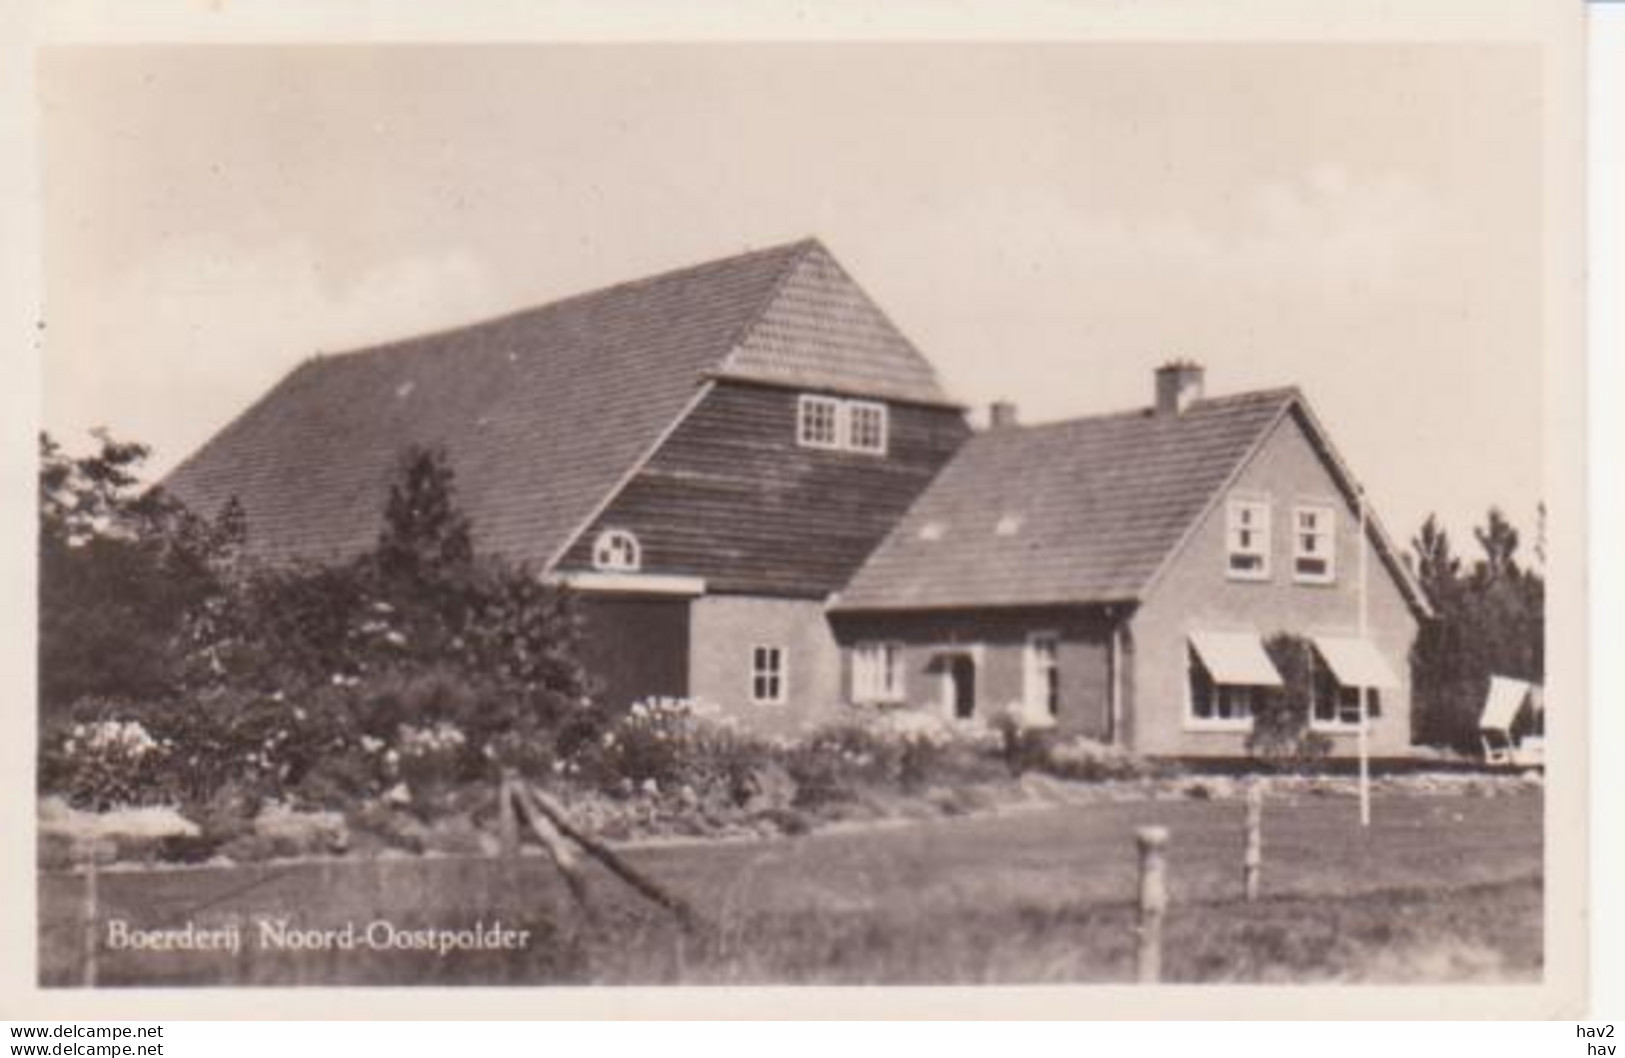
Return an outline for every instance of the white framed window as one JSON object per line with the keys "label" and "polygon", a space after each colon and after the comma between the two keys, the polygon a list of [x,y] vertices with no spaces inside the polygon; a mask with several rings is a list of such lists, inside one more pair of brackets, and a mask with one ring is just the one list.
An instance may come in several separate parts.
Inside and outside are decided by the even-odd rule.
{"label": "white framed window", "polygon": [[1187,646],[1188,668],[1188,726],[1196,728],[1250,730],[1258,696],[1262,689],[1254,685],[1217,682],[1196,650]]}
{"label": "white framed window", "polygon": [[1264,580],[1269,578],[1270,532],[1270,506],[1267,501],[1255,499],[1230,499],[1227,510],[1227,574],[1231,579]]}
{"label": "white framed window", "polygon": [[883,455],[887,452],[889,432],[887,405],[878,401],[848,400],[813,394],[801,394],[797,403],[797,443],[804,447]]}
{"label": "white framed window", "polygon": [[1059,655],[1059,636],[1053,632],[1034,632],[1027,637],[1024,671],[1024,701],[1030,717],[1058,718],[1061,697]]}
{"label": "white framed window", "polygon": [[641,568],[641,548],[637,539],[631,532],[621,529],[606,529],[599,534],[595,541],[592,552],[593,565],[597,570],[615,572],[635,572]]}
{"label": "white framed window", "polygon": [[1325,505],[1302,505],[1295,507],[1293,515],[1294,579],[1300,583],[1329,584],[1335,582],[1335,510]]}
{"label": "white framed window", "polygon": [[888,420],[886,404],[868,401],[851,401],[846,403],[846,446],[853,451],[877,454],[884,454],[887,448]]}
{"label": "white framed window", "polygon": [[[1309,662],[1311,669],[1311,728],[1358,731],[1361,717],[1360,688],[1343,684],[1337,678],[1334,672],[1317,651],[1311,648]],[[1381,714],[1381,694],[1376,688],[1367,688],[1366,710],[1368,719],[1377,719]]]}
{"label": "white framed window", "polygon": [[860,703],[894,703],[904,701],[903,651],[900,642],[867,642],[856,645],[853,655],[853,701]]}
{"label": "white framed window", "polygon": [[782,704],[786,701],[787,683],[787,660],[785,648],[774,645],[757,645],[752,648],[751,685],[751,697],[753,702],[759,704]]}
{"label": "white framed window", "polygon": [[797,438],[799,445],[816,448],[834,449],[842,447],[842,402],[834,398],[804,394],[799,397]]}

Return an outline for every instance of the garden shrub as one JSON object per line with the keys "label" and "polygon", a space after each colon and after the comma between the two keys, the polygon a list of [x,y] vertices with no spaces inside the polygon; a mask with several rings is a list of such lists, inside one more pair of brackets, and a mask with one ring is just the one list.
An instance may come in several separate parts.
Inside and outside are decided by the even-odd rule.
{"label": "garden shrub", "polygon": [[43,742],[42,776],[51,790],[64,794],[73,806],[104,811],[114,806],[160,803],[165,758],[169,747],[155,738],[139,721],[108,718],[75,724]]}
{"label": "garden shrub", "polygon": [[790,745],[784,752],[785,765],[797,786],[797,806],[812,807],[855,801],[868,790],[918,791],[934,783],[986,781],[999,772],[986,733],[953,725],[936,716],[918,711],[896,710],[827,725]]}
{"label": "garden shrub", "polygon": [[1309,770],[1324,760],[1331,750],[1331,742],[1325,735],[1312,729],[1310,719],[1313,682],[1310,658],[1314,645],[1304,637],[1279,632],[1265,641],[1265,650],[1283,679],[1282,687],[1268,689],[1255,703],[1253,726],[1247,740],[1248,753],[1271,769],[1284,772]]}
{"label": "garden shrub", "polygon": [[1051,740],[1042,769],[1054,776],[1075,781],[1092,782],[1141,779],[1162,776],[1178,770],[1174,765],[1152,762],[1120,747],[1077,736]]}
{"label": "garden shrub", "polygon": [[[595,704],[576,658],[579,627],[569,592],[542,583],[530,570],[473,553],[470,528],[455,507],[451,471],[442,453],[408,449],[383,508],[379,542],[374,551],[338,565],[256,565],[240,555],[247,527],[234,504],[206,523],[157,490],[137,491],[133,472],[146,450],[109,441],[92,457],[72,461],[43,437],[41,479],[42,698],[41,787],[83,805],[179,803],[194,817],[220,816],[219,792],[234,789],[248,819],[270,800],[334,808],[403,787],[433,813],[464,784],[490,782],[504,765],[542,776],[561,752],[595,738],[615,715]],[[104,664],[87,683],[73,668],[90,664],[74,644],[76,627],[111,654],[144,656],[140,674]],[[135,701],[111,700],[86,691],[103,686],[140,690]],[[110,619],[99,608],[119,617],[106,637],[89,636]]]}
{"label": "garden shrub", "polygon": [[1000,713],[993,724],[1000,738],[1000,755],[1010,775],[1017,776],[1032,770],[1046,770],[1048,766],[1050,746],[1054,739],[1053,729],[1034,727],[1023,722],[1017,709],[1010,709]]}
{"label": "garden shrub", "polygon": [[793,783],[785,768],[778,763],[779,749],[772,743],[746,732],[708,704],[687,699],[652,698],[633,704],[627,712],[609,724],[596,741],[578,746],[573,756],[561,759],[554,771],[571,782],[621,797],[667,798],[679,807],[706,817],[727,817],[764,803],[789,802],[784,787]]}
{"label": "garden shrub", "polygon": [[796,806],[806,808],[853,799],[862,787],[888,784],[895,770],[892,758],[895,750],[874,727],[854,722],[840,722],[821,727],[790,746],[785,755],[785,766],[797,786]]}

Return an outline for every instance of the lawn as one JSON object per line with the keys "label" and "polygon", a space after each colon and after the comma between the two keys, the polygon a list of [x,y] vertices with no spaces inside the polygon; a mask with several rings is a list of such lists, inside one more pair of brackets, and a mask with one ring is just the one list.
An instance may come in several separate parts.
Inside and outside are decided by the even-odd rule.
{"label": "lawn", "polygon": [[[246,932],[243,952],[102,952],[98,964],[102,984],[919,983],[1118,981],[1133,977],[1135,827],[1155,823],[1171,829],[1165,975],[1170,980],[1300,981],[1532,980],[1541,974],[1542,796],[1530,792],[1499,797],[1392,795],[1376,800],[1372,830],[1362,832],[1353,800],[1330,797],[1271,802],[1266,810],[1264,898],[1250,905],[1241,899],[1242,804],[1232,801],[1178,800],[1045,808],[753,842],[688,844],[627,849],[628,860],[696,907],[707,927],[687,936],[605,873],[592,873],[593,916],[585,921],[543,860],[385,859],[102,873],[101,912],[139,929],[238,924]],[[279,919],[322,928],[386,918],[399,927],[463,928],[496,919],[533,931],[527,947],[515,952],[273,951],[254,944],[258,919]],[[41,876],[41,978],[47,984],[77,984],[81,970],[83,880],[77,874]]]}

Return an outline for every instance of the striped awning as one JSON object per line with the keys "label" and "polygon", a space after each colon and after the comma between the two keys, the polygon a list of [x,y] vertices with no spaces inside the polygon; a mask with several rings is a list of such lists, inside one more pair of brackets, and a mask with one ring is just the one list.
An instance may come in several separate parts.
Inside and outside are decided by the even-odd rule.
{"label": "striped awning", "polygon": [[1318,652],[1332,671],[1338,682],[1346,687],[1392,689],[1401,686],[1398,677],[1376,646],[1368,639],[1356,637],[1314,636],[1313,641]]}
{"label": "striped awning", "polygon": [[1189,633],[1189,641],[1216,684],[1265,686],[1281,686],[1283,681],[1264,649],[1260,637],[1253,633],[1213,632],[1202,631]]}

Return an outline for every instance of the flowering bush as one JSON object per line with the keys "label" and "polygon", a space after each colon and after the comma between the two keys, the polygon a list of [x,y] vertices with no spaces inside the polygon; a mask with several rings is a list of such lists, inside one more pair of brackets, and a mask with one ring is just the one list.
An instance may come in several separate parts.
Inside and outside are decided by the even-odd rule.
{"label": "flowering bush", "polygon": [[748,804],[763,786],[762,773],[777,755],[773,744],[746,733],[714,706],[697,700],[660,697],[639,701],[608,726],[598,738],[555,763],[555,773],[611,794],[649,798],[673,797],[691,809],[713,813],[730,811]]}
{"label": "flowering bush", "polygon": [[47,744],[42,771],[57,787],[65,791],[75,806],[104,810],[116,805],[150,804],[159,799],[161,766],[169,745],[154,738],[142,724],[132,720],[104,719],[74,724],[52,744]]}
{"label": "flowering bush", "polygon": [[899,788],[910,792],[931,783],[952,780],[978,781],[992,776],[998,767],[989,754],[989,734],[981,729],[952,723],[934,714],[899,709],[825,726],[787,748],[784,760],[798,787],[797,804],[806,807],[854,799],[866,788]]}
{"label": "flowering bush", "polygon": [[1061,778],[1087,782],[1146,778],[1171,769],[1171,765],[1157,766],[1121,748],[1078,736],[1058,738],[1049,743],[1042,770]]}
{"label": "flowering bush", "polygon": [[625,714],[605,730],[596,744],[577,755],[581,762],[602,785],[646,788],[674,787],[679,784],[689,763],[697,730],[703,719],[716,715],[711,707],[693,700],[663,697],[646,699],[633,704]]}
{"label": "flowering bush", "polygon": [[[429,726],[399,725],[394,746],[383,750],[386,770],[398,776],[411,798],[426,807],[439,804],[447,799],[465,778],[477,777],[479,769],[468,767],[468,741],[460,728],[445,720]],[[379,744],[379,740],[363,736],[363,749]]]}

